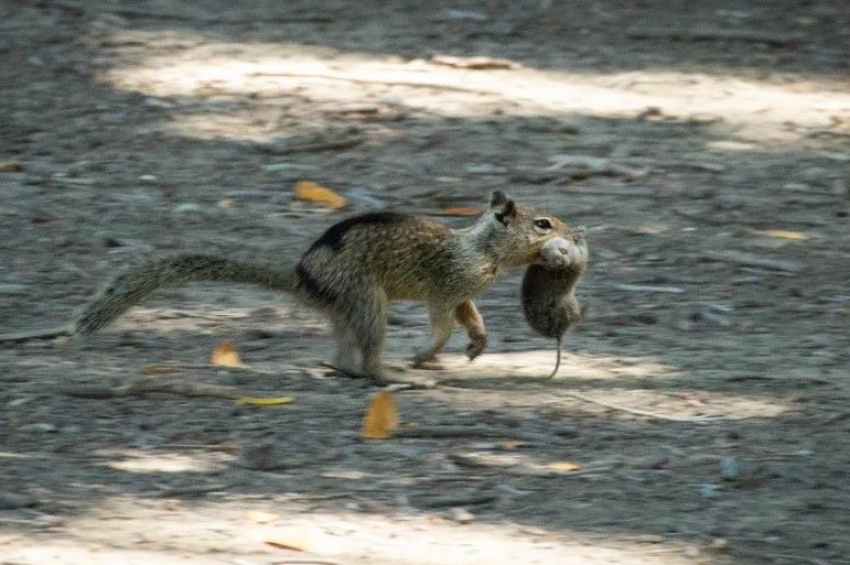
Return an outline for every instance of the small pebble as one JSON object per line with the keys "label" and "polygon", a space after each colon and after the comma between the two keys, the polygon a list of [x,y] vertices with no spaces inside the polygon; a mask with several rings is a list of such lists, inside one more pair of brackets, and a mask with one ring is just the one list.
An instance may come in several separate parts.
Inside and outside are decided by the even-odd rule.
{"label": "small pebble", "polygon": [[250,469],[266,471],[280,469],[286,467],[285,459],[279,452],[274,444],[268,443],[246,446],[240,451],[237,465],[241,467]]}
{"label": "small pebble", "polygon": [[50,433],[54,433],[58,430],[53,424],[47,423],[31,423],[20,427],[21,431],[30,432]]}
{"label": "small pebble", "polygon": [[710,483],[705,483],[700,485],[699,490],[700,494],[703,498],[710,499],[715,497],[717,493],[717,485]]}
{"label": "small pebble", "polygon": [[201,207],[197,204],[193,203],[183,203],[174,207],[174,213],[179,214],[183,214],[194,213],[200,211]]}
{"label": "small pebble", "polygon": [[733,481],[739,478],[740,474],[740,465],[737,459],[733,457],[725,457],[721,463],[721,478],[726,481]]}
{"label": "small pebble", "polygon": [[470,523],[474,521],[475,517],[472,513],[468,511],[463,508],[455,507],[450,510],[450,519],[460,524],[466,524]]}
{"label": "small pebble", "polygon": [[714,550],[719,552],[724,551],[728,548],[728,541],[723,538],[714,538],[711,543],[711,548]]}

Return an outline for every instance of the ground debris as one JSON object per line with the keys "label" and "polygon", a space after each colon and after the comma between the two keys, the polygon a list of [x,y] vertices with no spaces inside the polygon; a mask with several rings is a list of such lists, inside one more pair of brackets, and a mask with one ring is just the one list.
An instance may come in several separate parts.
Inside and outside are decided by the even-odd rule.
{"label": "ground debris", "polygon": [[699,28],[684,28],[680,29],[664,28],[633,28],[627,31],[628,37],[635,39],[656,39],[690,41],[728,41],[754,43],[762,43],[777,47],[782,47],[800,43],[806,40],[806,37],[798,34],[787,34],[771,33],[748,30]]}
{"label": "ground debris", "polygon": [[726,262],[748,267],[753,267],[789,273],[797,273],[802,271],[803,265],[792,261],[773,259],[764,257],[750,253],[733,250],[728,250],[719,252],[706,251],[703,255],[706,259],[722,262]]}

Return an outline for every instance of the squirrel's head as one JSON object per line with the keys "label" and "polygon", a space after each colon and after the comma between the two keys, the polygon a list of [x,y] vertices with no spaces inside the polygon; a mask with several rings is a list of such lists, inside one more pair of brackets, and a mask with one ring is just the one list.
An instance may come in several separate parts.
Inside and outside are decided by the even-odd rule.
{"label": "squirrel's head", "polygon": [[495,191],[491,195],[487,219],[494,228],[502,261],[505,266],[512,267],[538,263],[560,268],[572,265],[583,270],[588,258],[587,246],[584,235],[584,228],[572,228],[550,213],[527,205],[517,204],[500,191]]}

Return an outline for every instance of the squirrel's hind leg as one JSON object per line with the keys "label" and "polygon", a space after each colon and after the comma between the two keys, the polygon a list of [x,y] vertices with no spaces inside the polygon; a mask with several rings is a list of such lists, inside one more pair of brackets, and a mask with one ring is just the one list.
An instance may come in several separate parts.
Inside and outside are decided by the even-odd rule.
{"label": "squirrel's hind leg", "polygon": [[333,363],[335,367],[345,372],[353,374],[359,373],[361,365],[360,352],[357,341],[349,324],[346,320],[335,319],[332,319],[333,333],[337,348]]}
{"label": "squirrel's hind leg", "polygon": [[361,289],[359,296],[346,301],[350,305],[345,313],[347,328],[343,331],[352,337],[355,349],[360,351],[360,373],[379,380],[383,378],[380,362],[384,347],[387,320],[388,300],[382,289]]}

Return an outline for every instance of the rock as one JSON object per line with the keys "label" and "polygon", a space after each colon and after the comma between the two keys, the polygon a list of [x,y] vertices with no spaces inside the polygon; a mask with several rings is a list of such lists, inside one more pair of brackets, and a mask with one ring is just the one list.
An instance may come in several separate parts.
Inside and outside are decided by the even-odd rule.
{"label": "rock", "polygon": [[249,445],[242,448],[239,455],[237,464],[241,467],[250,469],[266,471],[281,469],[287,466],[283,456],[273,443],[264,443],[257,445]]}
{"label": "rock", "polygon": [[720,471],[721,478],[725,481],[736,481],[740,476],[741,472],[740,465],[737,459],[733,457],[725,457],[721,463],[721,473]]}
{"label": "rock", "polygon": [[174,213],[180,215],[184,214],[195,213],[201,210],[201,208],[198,204],[192,203],[183,203],[174,207]]}
{"label": "rock", "polygon": [[466,524],[470,523],[474,521],[475,517],[472,513],[468,511],[463,508],[455,507],[450,510],[450,519],[460,524]]}
{"label": "rock", "polygon": [[21,431],[31,432],[50,433],[54,433],[58,430],[53,424],[40,422],[25,425],[21,427]]}
{"label": "rock", "polygon": [[717,494],[717,485],[710,483],[702,483],[699,488],[700,495],[702,498],[709,499],[714,498]]}

